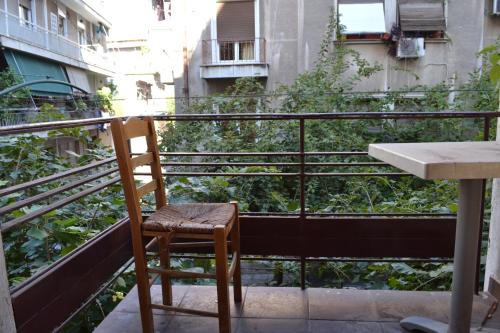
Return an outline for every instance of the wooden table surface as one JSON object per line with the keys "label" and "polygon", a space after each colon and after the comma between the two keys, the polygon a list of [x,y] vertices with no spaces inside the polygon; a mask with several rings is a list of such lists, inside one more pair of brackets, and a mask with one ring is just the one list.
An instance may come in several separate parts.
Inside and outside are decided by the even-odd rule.
{"label": "wooden table surface", "polygon": [[369,155],[419,177],[425,179],[475,179],[500,178],[500,142],[437,142],[433,143],[407,143],[369,144]]}

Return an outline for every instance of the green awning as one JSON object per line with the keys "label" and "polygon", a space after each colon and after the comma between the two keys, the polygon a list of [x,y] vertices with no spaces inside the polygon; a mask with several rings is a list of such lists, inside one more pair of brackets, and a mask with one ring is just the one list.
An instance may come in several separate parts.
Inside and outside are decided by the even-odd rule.
{"label": "green awning", "polygon": [[[8,64],[12,71],[22,76],[25,83],[26,82],[48,79],[69,82],[63,67],[60,64],[19,52],[5,49],[4,51],[4,55]],[[41,84],[37,84],[30,87],[33,94],[38,95],[51,95],[72,94],[71,88],[65,85],[48,83]]]}

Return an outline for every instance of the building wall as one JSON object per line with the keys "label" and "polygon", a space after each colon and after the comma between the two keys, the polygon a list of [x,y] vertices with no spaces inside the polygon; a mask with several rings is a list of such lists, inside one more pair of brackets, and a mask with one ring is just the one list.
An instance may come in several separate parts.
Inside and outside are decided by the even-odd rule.
{"label": "building wall", "polygon": [[[9,13],[16,15],[18,15],[18,1],[16,0],[4,0],[2,1],[7,1],[7,9]],[[3,7],[2,10],[4,9]],[[4,4],[5,6],[5,3]]]}
{"label": "building wall", "polygon": [[[156,12],[152,7],[150,0],[122,0],[122,10],[111,17],[113,28],[109,41],[109,52],[116,62],[117,75],[112,79],[117,86],[118,92],[116,105],[117,113],[123,115],[138,115],[147,113],[171,111],[174,105],[173,99],[174,95],[173,76],[172,47],[181,41],[172,32],[170,18],[168,14],[165,20],[159,22]],[[152,98],[146,99],[138,95],[138,82],[149,85]],[[140,27],[130,24],[131,21],[141,22]],[[112,6],[117,4],[111,1],[106,4]]]}
{"label": "building wall", "polygon": [[[43,8],[43,1],[41,0],[36,0],[36,24],[40,26],[45,26],[45,14]],[[48,16],[47,17],[48,19]]]}
{"label": "building wall", "polygon": [[484,35],[483,42],[485,46],[493,44],[498,40],[500,33],[500,16],[495,16],[491,15],[493,8],[492,1],[486,1],[486,4],[484,8],[485,16],[485,20]]}
{"label": "building wall", "polygon": [[57,4],[56,2],[51,0],[47,0],[47,8],[48,26],[49,31],[50,29],[50,23],[51,25],[50,18],[50,14],[53,13],[57,15],[58,13],[58,9]]}
{"label": "building wall", "polygon": [[[426,39],[426,53],[424,57],[416,59],[397,59],[388,54],[388,47],[381,41],[353,41],[347,43],[349,47],[358,51],[369,61],[379,63],[384,66],[384,70],[357,86],[357,90],[374,90],[396,89],[413,84],[434,84],[445,81],[463,82],[468,79],[468,74],[480,65],[476,55],[485,46],[494,42],[500,34],[500,17],[489,15],[491,8],[491,0],[451,0],[447,2],[447,27],[445,39]],[[299,74],[314,67],[321,41],[325,32],[331,7],[336,5],[336,0],[260,0],[260,27],[261,35],[266,41],[266,56],[269,67],[269,75],[266,81],[268,90],[275,89],[281,84],[291,84]],[[175,28],[179,36],[185,36],[178,45],[185,45],[188,50],[188,81],[184,75],[184,67],[180,65],[176,73],[176,95],[181,96],[185,95],[185,85],[189,87],[189,96],[206,95],[213,91],[220,91],[223,80],[205,80],[200,78],[200,66],[202,62],[202,39],[210,39],[210,24],[213,13],[213,2],[205,0],[173,0],[172,12],[178,23]],[[176,51],[182,60],[182,47]]]}
{"label": "building wall", "polygon": [[78,43],[78,38],[77,17],[77,13],[72,10],[68,8],[66,9],[67,21],[67,38],[72,41]]}

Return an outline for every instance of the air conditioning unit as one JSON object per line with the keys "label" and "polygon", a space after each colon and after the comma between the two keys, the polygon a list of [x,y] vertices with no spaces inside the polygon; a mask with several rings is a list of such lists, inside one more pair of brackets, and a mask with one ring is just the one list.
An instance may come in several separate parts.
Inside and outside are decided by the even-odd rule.
{"label": "air conditioning unit", "polygon": [[493,0],[492,10],[492,14],[495,15],[500,15],[500,0]]}
{"label": "air conditioning unit", "polygon": [[425,54],[424,42],[424,38],[400,38],[398,42],[397,51],[397,58],[416,58],[423,57]]}

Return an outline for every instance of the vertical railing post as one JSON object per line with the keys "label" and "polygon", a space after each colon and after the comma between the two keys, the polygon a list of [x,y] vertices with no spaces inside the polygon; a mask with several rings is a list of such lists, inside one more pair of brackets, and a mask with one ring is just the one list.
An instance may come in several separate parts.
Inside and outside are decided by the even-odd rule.
{"label": "vertical railing post", "polygon": [[306,210],[305,187],[305,119],[300,117],[299,124],[299,142],[300,164],[300,222],[299,220],[300,226],[301,252],[300,263],[300,267],[301,289],[305,289],[306,285],[305,279],[306,271],[306,263],[304,254],[305,246],[305,240],[303,231],[306,218]]}
{"label": "vertical railing post", "polygon": [[5,333],[12,333],[16,332],[15,322],[14,317],[9,288],[7,270],[4,253],[2,237],[0,232],[0,332]]}
{"label": "vertical railing post", "polygon": [[[486,193],[486,180],[483,180],[482,183],[481,197],[480,218],[480,224],[478,238],[478,250],[477,257],[476,272],[474,290],[475,293],[478,294],[480,290],[480,275],[481,259],[482,241],[482,237],[484,222],[485,199]],[[484,119],[483,137],[483,141],[489,141],[491,118],[485,116]],[[489,279],[486,276],[485,279]]]}

